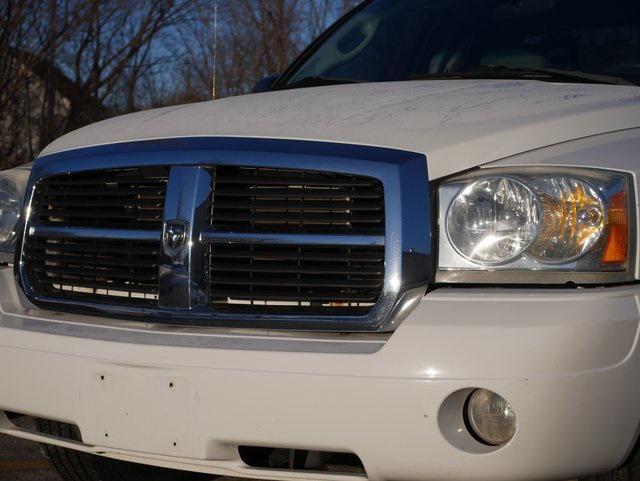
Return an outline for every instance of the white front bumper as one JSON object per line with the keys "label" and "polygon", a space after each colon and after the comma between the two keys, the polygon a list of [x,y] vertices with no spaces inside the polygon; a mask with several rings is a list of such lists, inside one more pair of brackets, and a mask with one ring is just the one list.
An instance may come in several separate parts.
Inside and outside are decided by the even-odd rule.
{"label": "white front bumper", "polygon": [[[376,480],[492,480],[564,479],[612,470],[623,460],[633,445],[640,420],[640,362],[637,349],[640,289],[633,287],[583,290],[442,290],[431,293],[388,340],[347,336],[312,340],[278,333],[241,333],[166,328],[61,314],[21,307],[9,269],[0,270],[0,410],[12,411],[78,424],[85,444],[73,447],[108,456],[188,470],[264,478],[346,479],[347,475],[277,472],[248,468],[239,458],[237,446],[248,445],[356,453],[362,459],[369,478]],[[519,419],[515,439],[499,450],[475,449],[442,416],[443,401],[458,390],[477,387],[489,388],[510,400]],[[2,417],[0,432],[66,445],[64,440],[50,440],[18,430]]]}

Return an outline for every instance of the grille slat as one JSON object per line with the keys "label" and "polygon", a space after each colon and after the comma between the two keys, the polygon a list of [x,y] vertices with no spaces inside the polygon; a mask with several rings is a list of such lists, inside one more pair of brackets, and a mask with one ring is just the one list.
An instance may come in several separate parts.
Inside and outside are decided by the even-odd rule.
{"label": "grille slat", "polygon": [[382,286],[382,281],[368,281],[340,278],[325,278],[320,276],[316,276],[312,279],[306,280],[299,278],[298,276],[288,277],[279,272],[280,275],[267,277],[255,275],[252,270],[247,276],[240,276],[220,275],[216,276],[218,286],[222,284],[230,286],[236,285],[267,286],[298,287],[304,288],[305,287],[322,289],[323,288],[368,289],[374,289]]}
{"label": "grille slat", "polygon": [[[69,255],[59,255],[48,252],[42,255],[33,254],[31,257],[32,261],[45,263],[46,262],[53,262],[57,263],[62,262],[69,264],[74,264],[92,266],[99,266],[108,267],[121,266],[129,268],[130,262],[127,260],[123,260],[112,258],[102,258],[93,256],[87,257],[81,257]],[[139,269],[147,268],[150,269],[156,269],[160,266],[157,260],[151,261],[145,261],[142,259],[138,259],[135,266]]]}
{"label": "grille slat", "polygon": [[337,199],[334,201],[320,201],[316,200],[302,201],[295,200],[277,201],[268,201],[260,199],[252,201],[239,201],[235,200],[231,201],[218,200],[216,203],[216,209],[229,209],[236,210],[255,209],[261,211],[280,211],[325,212],[333,212],[333,211],[346,213],[350,211],[379,211],[383,210],[384,206],[377,202],[354,202],[349,200]]}
{"label": "grille slat", "polygon": [[[83,280],[70,276],[51,276],[46,283],[38,282],[43,290],[51,284],[56,286],[60,285],[64,287],[56,287],[55,291],[50,291],[53,293],[63,292],[67,294],[65,297],[81,300],[108,302],[111,297],[116,298],[120,303],[124,298],[128,298],[134,301],[140,301],[136,303],[152,306],[156,303],[150,301],[157,296],[157,287],[149,285],[135,285],[135,293],[131,293],[131,284],[124,282],[113,282],[106,286],[103,282]],[[90,289],[95,290],[92,292],[86,292],[78,290],[78,288]],[[135,296],[141,294],[150,296],[144,299]],[[101,294],[100,291],[111,291],[111,294]],[[116,294],[121,291],[122,297]]]}
{"label": "grille slat", "polygon": [[216,250],[216,257],[219,259],[245,259],[252,258],[255,260],[269,260],[278,261],[299,260],[303,259],[309,261],[347,262],[380,263],[384,261],[384,253],[380,251],[363,252],[362,254],[348,254],[342,255],[338,252],[331,252],[331,253],[319,251],[315,253],[309,252],[302,254],[296,251],[283,251],[263,249],[253,253],[250,251],[232,248],[228,248]]}
{"label": "grille slat", "polygon": [[[354,176],[326,173],[312,173],[308,171],[290,171],[285,175],[280,173],[286,171],[279,169],[253,168],[238,168],[242,169],[250,175],[243,175],[237,168],[224,166],[223,165],[222,169],[234,172],[232,176],[220,177],[216,179],[216,184],[245,184],[265,186],[278,186],[287,185],[294,189],[303,188],[307,185],[312,185],[315,187],[326,187],[334,189],[340,187],[363,187],[374,188],[378,183],[374,180],[368,180],[358,179]],[[348,177],[352,178],[348,180],[343,180]],[[255,184],[257,180],[260,184]]]}
{"label": "grille slat", "polygon": [[[132,188],[128,187],[115,190],[104,190],[100,192],[100,197],[131,197],[136,198],[142,191],[146,199],[163,201],[165,188],[161,186],[153,189]],[[80,197],[85,197],[88,199],[94,199],[95,188],[85,188],[77,186],[72,189],[65,189],[57,191],[49,189],[41,193],[41,196],[48,199],[59,199],[62,194],[67,198]]]}
{"label": "grille slat", "polygon": [[139,270],[132,271],[128,269],[122,271],[96,266],[88,269],[86,265],[84,268],[72,267],[68,265],[63,265],[59,267],[49,264],[32,263],[31,267],[32,271],[48,274],[58,274],[72,276],[79,276],[84,277],[89,276],[99,278],[106,278],[116,280],[146,281],[155,273],[140,273]]}
{"label": "grille slat", "polygon": [[[88,254],[92,256],[95,255],[96,250],[93,245],[75,244],[67,244],[64,245],[64,252],[69,255]],[[29,241],[29,246],[32,247],[46,248],[51,251],[61,251],[55,246],[58,244],[50,243],[45,239],[36,239],[38,238]],[[106,244],[100,246],[100,252],[103,254],[122,254],[122,246],[114,244],[113,246]],[[139,246],[133,245],[127,249],[130,254],[150,254],[149,248],[144,245]],[[154,255],[160,252],[159,249],[153,251]]]}
{"label": "grille slat", "polygon": [[342,268],[330,265],[301,266],[285,266],[259,265],[242,266],[244,265],[218,263],[212,266],[213,271],[232,272],[251,272],[285,274],[287,273],[306,274],[320,274],[367,275],[378,276],[382,274],[382,269],[378,267],[346,267]]}
{"label": "grille slat", "polygon": [[[115,201],[111,200],[96,200],[91,198],[83,199],[79,201],[76,199],[71,200],[57,199],[53,197],[49,200],[56,203],[54,204],[59,207],[77,207],[80,201],[84,207],[113,207]],[[163,210],[161,205],[162,199],[148,199],[146,196],[142,199],[136,199],[138,208],[152,210]]]}
{"label": "grille slat", "polygon": [[[292,189],[284,188],[279,188],[271,186],[269,189],[262,189],[260,193],[260,198],[269,199],[285,197],[291,199],[330,200],[335,199],[339,200],[343,198],[336,189],[320,189],[310,186],[300,187],[296,187]],[[245,197],[253,195],[255,192],[252,188],[242,187],[229,187],[223,184],[216,186],[216,193],[222,197]],[[379,199],[380,193],[375,189],[370,192],[366,192],[363,188],[356,191],[349,192],[349,198],[356,200]]]}
{"label": "grille slat", "polygon": [[358,223],[379,225],[384,222],[384,215],[380,214],[369,215],[363,214],[344,213],[337,210],[333,211],[329,211],[325,214],[303,211],[299,212],[283,211],[279,213],[258,212],[259,205],[255,207],[246,209],[253,212],[242,213],[237,211],[225,213],[218,212],[216,215],[216,222],[258,224],[265,226],[274,226],[304,224],[306,227],[321,226],[337,227],[342,226],[348,228],[353,224]]}
{"label": "grille slat", "polygon": [[[215,171],[214,200],[212,207],[211,227],[217,231],[254,233],[257,241],[239,245],[219,243],[210,246],[210,298],[215,309],[229,312],[302,314],[361,315],[369,312],[381,294],[384,281],[384,247],[366,247],[349,245],[349,235],[384,235],[385,213],[383,185],[377,180],[360,176],[296,170],[218,166]],[[347,245],[283,245],[269,244],[260,239],[261,234],[284,234],[343,235]]]}
{"label": "grille slat", "polygon": [[106,171],[110,173],[105,173],[105,171],[74,174],[65,178],[61,177],[48,179],[49,186],[54,187],[65,186],[63,187],[82,185],[82,186],[93,185],[101,187],[108,187],[112,185],[122,186],[129,184],[137,186],[155,186],[166,182],[166,177],[164,173],[155,173],[150,172],[150,168],[144,169],[148,174],[143,177],[137,173],[142,169],[134,168],[135,169]]}
{"label": "grille slat", "polygon": [[105,229],[106,235],[113,234],[119,229],[127,229],[138,232],[158,231],[158,241],[141,240],[70,238],[53,235],[42,237],[35,235],[27,239],[25,247],[25,260],[29,281],[36,294],[65,299],[150,307],[157,306],[159,287],[159,266],[161,250],[160,233],[162,228],[164,206],[169,170],[163,167],[149,167],[66,174],[44,179],[37,186],[32,205],[34,223],[41,227],[88,228]]}
{"label": "grille slat", "polygon": [[[93,209],[88,206],[83,208],[49,209],[44,215],[49,223],[62,223],[56,219],[63,218],[67,219],[71,218],[84,220],[90,218],[100,217],[102,219],[107,218],[115,220],[127,220],[129,219],[133,221],[154,223],[163,221],[161,218],[163,211],[162,207],[151,209],[147,208],[137,207],[135,212],[129,212],[121,210],[97,209]],[[146,212],[151,210],[154,212]]]}
{"label": "grille slat", "polygon": [[[345,295],[337,295],[333,290],[317,291],[303,291],[298,294],[292,293],[288,294],[279,289],[253,289],[250,300],[254,302],[253,307],[266,307],[264,306],[255,304],[255,301],[263,301],[267,302],[272,301],[293,302],[302,304],[314,302],[333,303],[341,302],[346,303],[360,302],[361,303],[374,303],[380,294],[376,289],[369,292],[364,291],[357,294]],[[216,299],[221,299],[232,298],[242,300],[245,296],[245,291],[241,289],[232,289],[226,288],[217,290]]]}

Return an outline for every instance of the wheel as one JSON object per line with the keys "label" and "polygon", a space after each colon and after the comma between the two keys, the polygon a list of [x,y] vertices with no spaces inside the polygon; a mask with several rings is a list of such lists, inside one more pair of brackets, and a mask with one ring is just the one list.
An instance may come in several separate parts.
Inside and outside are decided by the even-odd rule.
{"label": "wheel", "polygon": [[[43,451],[63,481],[198,481],[211,480],[216,477],[201,474],[161,468],[111,459],[51,445],[40,445]],[[60,438],[81,441],[80,432],[76,426],[42,419],[35,419],[37,431]]]}
{"label": "wheel", "polygon": [[640,481],[640,441],[634,449],[625,463],[621,467],[614,471],[604,474],[582,479],[581,481]]}

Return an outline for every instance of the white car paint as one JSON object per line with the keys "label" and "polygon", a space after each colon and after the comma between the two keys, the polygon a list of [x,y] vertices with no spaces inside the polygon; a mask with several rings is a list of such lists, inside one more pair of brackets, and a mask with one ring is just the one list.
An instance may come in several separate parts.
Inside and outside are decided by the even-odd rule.
{"label": "white car paint", "polygon": [[[640,370],[639,341],[640,298],[636,287],[572,291],[483,289],[475,292],[436,291],[428,295],[392,336],[368,354],[359,353],[359,344],[370,340],[340,336],[343,353],[318,350],[312,334],[283,350],[280,343],[288,337],[276,332],[253,333],[182,328],[178,334],[153,325],[109,327],[109,321],[24,307],[15,288],[0,290],[0,365],[21,366],[17,370],[0,369],[0,405],[5,409],[53,418],[81,426],[84,445],[22,431],[0,418],[0,433],[51,443],[126,460],[209,473],[268,479],[354,480],[353,475],[256,469],[244,465],[237,455],[236,445],[276,446],[358,453],[371,480],[463,480],[512,481],[534,479],[566,479],[612,469],[623,460],[636,436],[640,388],[633,380]],[[498,450],[479,446],[464,430],[460,405],[448,402],[451,395],[475,387],[491,388],[509,398],[518,416],[518,430],[512,442]],[[233,347],[204,347],[217,340],[241,340]],[[2,269],[0,281],[11,286],[11,273]],[[167,333],[180,341],[178,346],[168,345]]]}
{"label": "white car paint", "polygon": [[[0,369],[0,408],[69,422],[81,426],[83,445],[20,430],[0,415],[0,432],[120,459],[209,473],[273,479],[358,480],[356,475],[252,469],[240,461],[238,444],[352,452],[361,456],[371,480],[476,480],[506,481],[573,478],[612,470],[624,460],[636,440],[640,419],[640,289],[637,285],[584,289],[439,289],[428,294],[392,335],[328,335],[161,326],[45,311],[29,304],[17,289],[11,268],[0,268],[0,366],[16,366],[20,369]],[[425,153],[432,180],[478,166],[564,165],[614,169],[630,173],[637,180],[640,176],[640,88],[516,81],[446,81],[338,86],[262,94],[133,114],[87,127],[55,141],[42,155],[94,145],[180,136],[248,136],[315,140],[385,146]],[[481,446],[464,430],[457,395],[477,386],[492,389],[510,400],[519,418],[515,438],[501,449]]]}
{"label": "white car paint", "polygon": [[449,80],[346,85],[271,92],[136,113],[99,122],[66,135],[55,141],[43,151],[42,155],[83,147],[119,142],[172,137],[208,136],[234,136],[314,140],[389,147],[422,153],[428,157],[430,179],[435,179],[510,156],[542,147],[598,134],[640,127],[640,88],[627,86],[564,84],[518,80]]}

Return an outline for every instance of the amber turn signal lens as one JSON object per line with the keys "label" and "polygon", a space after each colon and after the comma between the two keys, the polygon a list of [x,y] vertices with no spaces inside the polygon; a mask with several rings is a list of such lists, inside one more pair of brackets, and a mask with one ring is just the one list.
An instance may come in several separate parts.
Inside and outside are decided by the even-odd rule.
{"label": "amber turn signal lens", "polygon": [[541,233],[531,247],[529,252],[541,262],[546,263],[567,263],[579,258],[591,251],[594,246],[601,240],[606,228],[605,217],[606,204],[597,188],[583,180],[569,176],[550,176],[533,182],[534,186],[543,209],[543,219]]}
{"label": "amber turn signal lens", "polygon": [[602,265],[621,264],[627,263],[628,247],[628,205],[626,192],[622,191],[612,197],[608,213],[609,219],[609,232],[608,237],[601,260]]}

